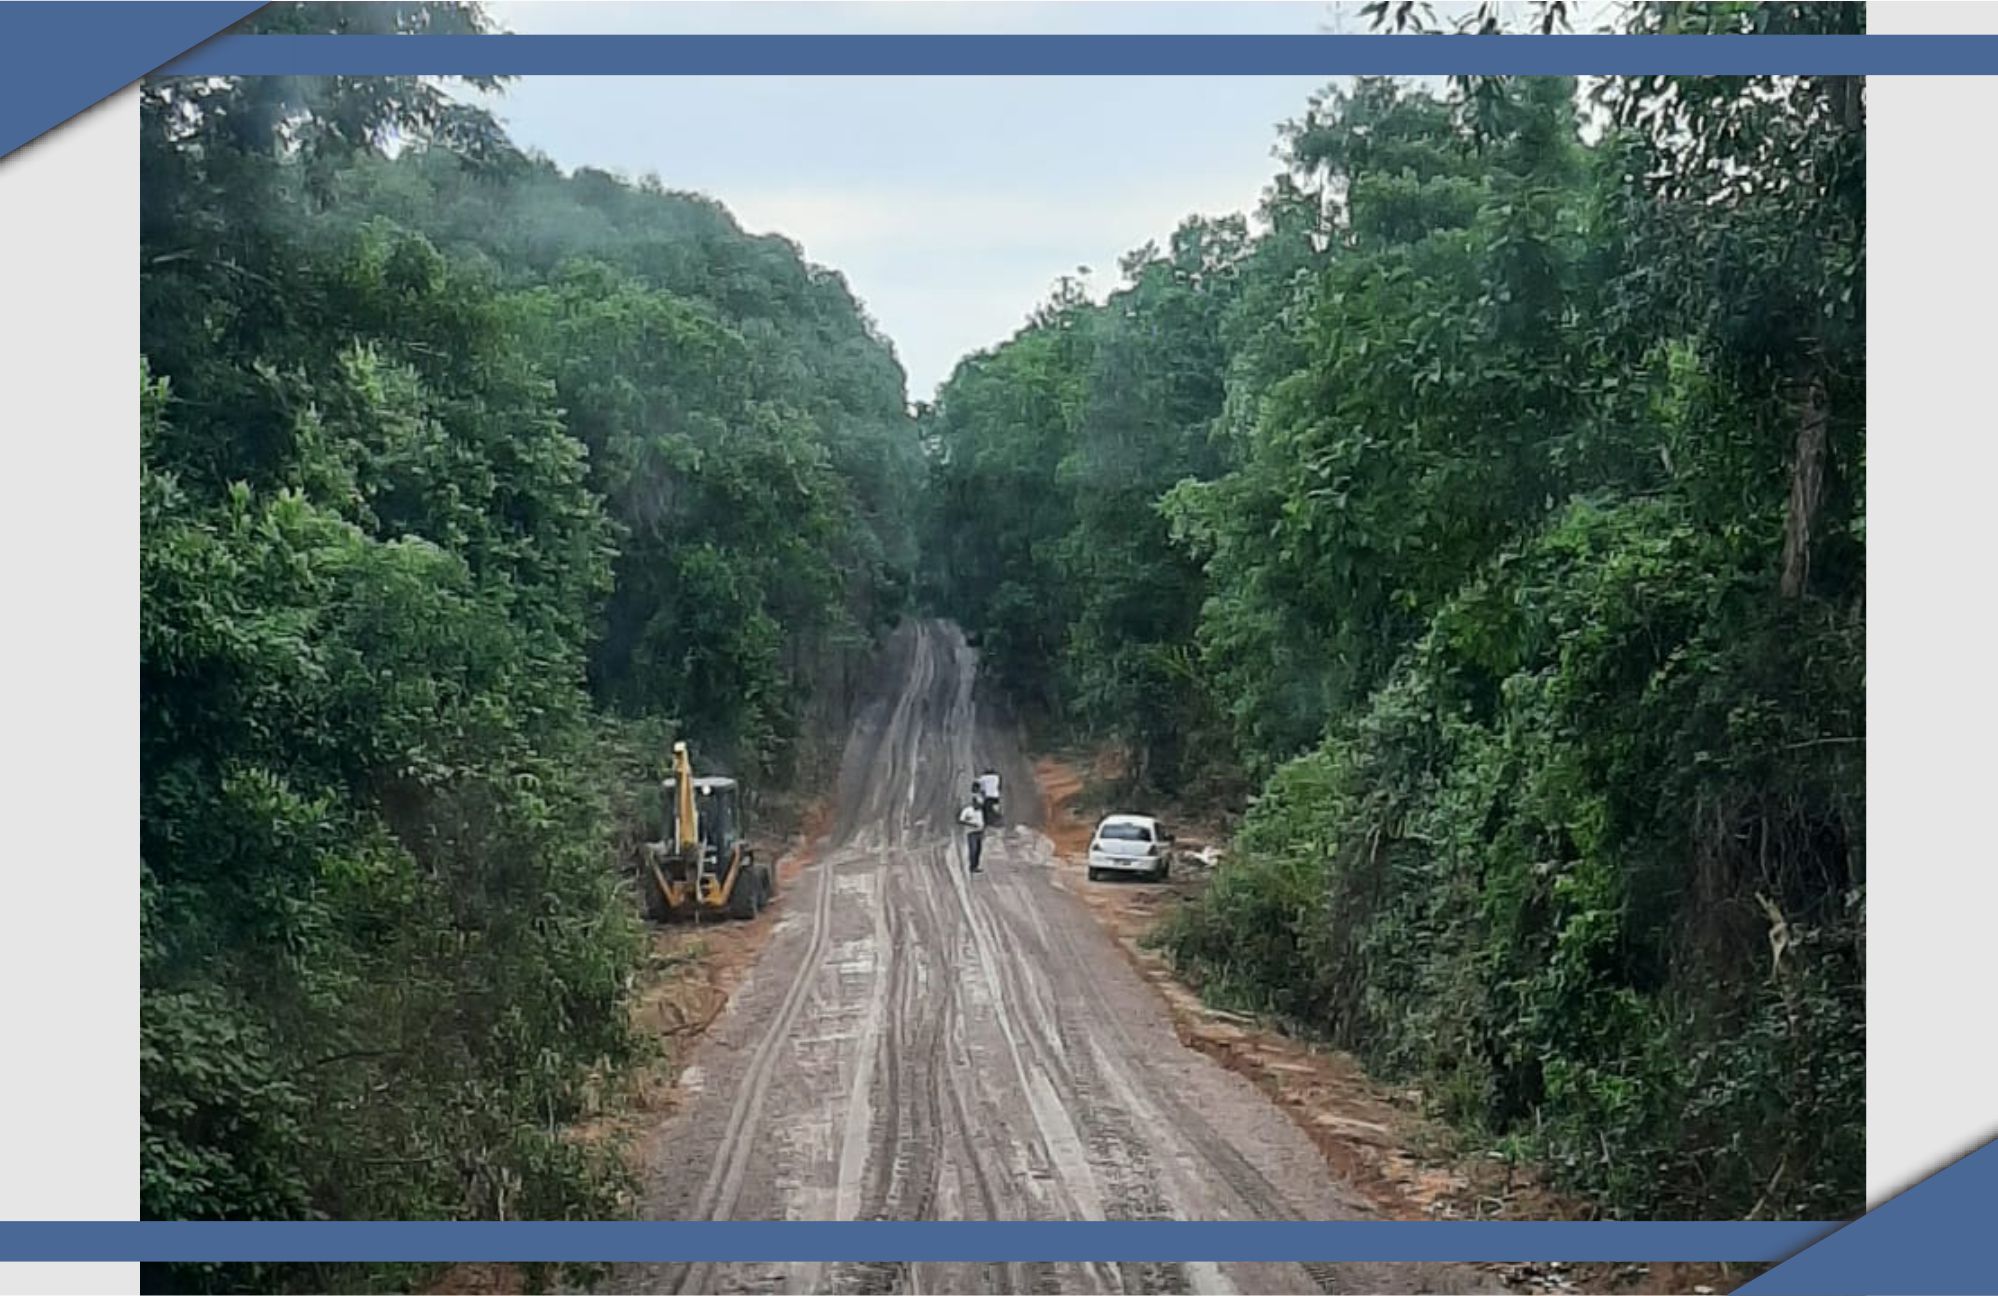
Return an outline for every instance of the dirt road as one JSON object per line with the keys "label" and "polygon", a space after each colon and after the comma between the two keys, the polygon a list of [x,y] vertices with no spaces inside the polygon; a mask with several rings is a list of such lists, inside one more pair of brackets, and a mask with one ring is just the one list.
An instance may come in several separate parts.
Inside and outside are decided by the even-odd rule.
{"label": "dirt road", "polygon": [[[879,699],[857,726],[844,759],[838,823],[828,847],[791,888],[767,950],[683,1078],[690,1097],[651,1146],[650,1211],[660,1219],[1334,1219],[1362,1214],[1305,1137],[1251,1085],[1178,1042],[1161,1003],[1072,896],[1054,885],[1051,845],[1034,827],[1033,777],[1015,739],[974,700],[974,654],[951,626],[927,623],[906,627],[889,650]],[[830,1265],[637,1266],[614,1275],[613,1286],[626,1292],[1372,1292],[1485,1290],[1486,1275],[1473,1270],[1393,1265]],[[987,836],[984,874],[968,876],[954,817],[974,773],[990,763],[1005,778],[1008,826]]]}

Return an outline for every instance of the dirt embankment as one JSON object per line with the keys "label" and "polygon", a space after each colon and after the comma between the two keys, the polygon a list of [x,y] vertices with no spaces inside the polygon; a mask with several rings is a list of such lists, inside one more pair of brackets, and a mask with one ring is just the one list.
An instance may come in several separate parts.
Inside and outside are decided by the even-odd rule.
{"label": "dirt embankment", "polygon": [[[1096,816],[1083,808],[1114,769],[1114,759],[1096,757],[1085,774],[1082,764],[1043,756],[1033,767],[1043,799],[1044,830],[1055,845],[1058,884],[1078,895],[1139,973],[1164,998],[1180,1040],[1254,1083],[1306,1134],[1341,1180],[1350,1185],[1383,1219],[1463,1219],[1567,1220],[1593,1217],[1586,1205],[1550,1190],[1532,1167],[1477,1154],[1443,1126],[1423,1115],[1423,1094],[1374,1080],[1350,1055],[1310,1045],[1256,1019],[1209,1006],[1145,940],[1170,910],[1200,892],[1212,875],[1197,854],[1209,854],[1222,835],[1214,826],[1182,821],[1172,823],[1188,858],[1165,885],[1086,882],[1084,863]],[[1739,1266],[1672,1264],[1489,1265],[1511,1289],[1522,1292],[1689,1293],[1701,1296],[1729,1291],[1749,1276]]]}

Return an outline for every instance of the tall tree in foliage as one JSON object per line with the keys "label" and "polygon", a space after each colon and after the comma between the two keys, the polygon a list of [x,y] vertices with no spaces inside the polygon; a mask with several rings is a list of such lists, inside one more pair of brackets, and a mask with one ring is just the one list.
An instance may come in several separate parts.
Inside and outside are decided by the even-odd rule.
{"label": "tall tree in foliage", "polygon": [[1178,789],[1203,754],[1194,747],[1213,731],[1191,648],[1205,587],[1198,566],[1173,546],[1158,503],[1167,491],[1185,479],[1209,480],[1221,472],[1222,458],[1212,434],[1223,401],[1225,368],[1220,327],[1235,294],[1248,244],[1246,222],[1235,219],[1183,223],[1165,250],[1148,245],[1125,258],[1121,268],[1129,287],[1112,294],[1098,316],[1071,448],[1061,465],[1059,482],[1073,500],[1073,523],[1059,550],[1059,579],[1072,593],[1072,623],[1061,668],[1072,693],[1074,718],[1094,732],[1123,741],[1135,757],[1135,780]]}
{"label": "tall tree in foliage", "polygon": [[1327,269],[1306,287],[1300,320],[1306,360],[1266,393],[1239,473],[1178,492],[1169,507],[1182,536],[1204,557],[1217,585],[1201,639],[1231,701],[1242,747],[1261,761],[1293,754],[1379,681],[1426,615],[1502,541],[1544,513],[1557,491],[1564,443],[1576,437],[1584,364],[1575,336],[1578,180],[1570,86],[1564,82],[1525,82],[1512,105],[1516,126],[1500,147],[1483,156],[1450,123],[1446,106],[1383,81],[1362,81],[1352,94],[1327,97],[1288,136],[1289,162],[1321,195],[1332,251]]}
{"label": "tall tree in foliage", "polygon": [[1068,587],[1060,575],[1060,544],[1072,525],[1073,500],[1057,481],[1083,398],[1082,375],[1093,346],[1094,313],[1078,281],[1064,280],[1053,298],[1010,343],[962,360],[923,418],[924,439],[933,448],[928,515],[931,553],[944,607],[982,640],[985,661],[999,683],[1024,704],[1046,711],[1060,695],[1054,675],[1069,625]]}

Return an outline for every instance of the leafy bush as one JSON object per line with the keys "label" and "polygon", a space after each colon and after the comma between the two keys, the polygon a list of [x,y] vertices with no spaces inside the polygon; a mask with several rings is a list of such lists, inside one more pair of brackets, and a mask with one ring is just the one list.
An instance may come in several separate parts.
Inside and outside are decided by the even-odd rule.
{"label": "leafy bush", "polygon": [[1843,726],[1859,724],[1858,628],[1822,607],[1794,610],[1770,601],[1757,574],[1668,503],[1641,500],[1607,509],[1580,504],[1438,612],[1428,633],[1357,718],[1275,775],[1212,887],[1164,935],[1172,955],[1214,993],[1281,1016],[1397,1075],[1425,1079],[1448,1117],[1493,1136],[1523,1134],[1566,1178],[1621,1214],[1748,1213],[1808,1218],[1848,1211],[1860,1171],[1863,1082],[1860,966],[1863,815],[1855,751]]}

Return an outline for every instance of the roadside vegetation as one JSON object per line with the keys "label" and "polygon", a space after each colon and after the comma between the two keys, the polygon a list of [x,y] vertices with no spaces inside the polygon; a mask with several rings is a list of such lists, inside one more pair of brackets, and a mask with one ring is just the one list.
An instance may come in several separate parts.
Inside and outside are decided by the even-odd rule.
{"label": "roadside vegetation", "polygon": [[[633,1051],[625,1003],[641,950],[634,906],[619,887],[614,844],[644,827],[630,791],[658,777],[671,738],[690,737],[710,768],[773,790],[814,775],[818,739],[836,729],[850,670],[905,604],[922,467],[897,362],[842,281],[780,238],[748,236],[715,201],[522,155],[479,113],[412,79],[270,79],[150,82],[143,90],[141,443],[142,1209],[147,1218],[563,1218],[614,1214],[621,1185],[614,1157],[563,1137]],[[452,5],[270,6],[253,21],[267,30],[474,29],[477,12]],[[310,1273],[178,1273],[177,1285],[314,1286]]]}
{"label": "roadside vegetation", "polygon": [[[921,420],[933,454],[931,584],[1014,696],[1054,733],[1120,743],[1134,789],[1191,802],[1253,790],[1243,827],[1213,885],[1161,934],[1177,965],[1217,1001],[1265,1012],[1420,1086],[1455,1124],[1537,1160],[1612,1215],[1835,1218],[1860,1206],[1863,1143],[1864,645],[1864,140],[1859,82],[1655,78],[1587,87],[1552,78],[1462,83],[1440,98],[1374,80],[1319,99],[1281,135],[1281,168],[1255,216],[1196,220],[1125,258],[1122,285],[1100,304],[1068,282],[1015,338],[964,361]],[[1840,6],[1700,6],[1707,22],[1765,30],[1848,30],[1860,16]],[[1699,18],[1676,6],[1641,7],[1642,30]]]}

